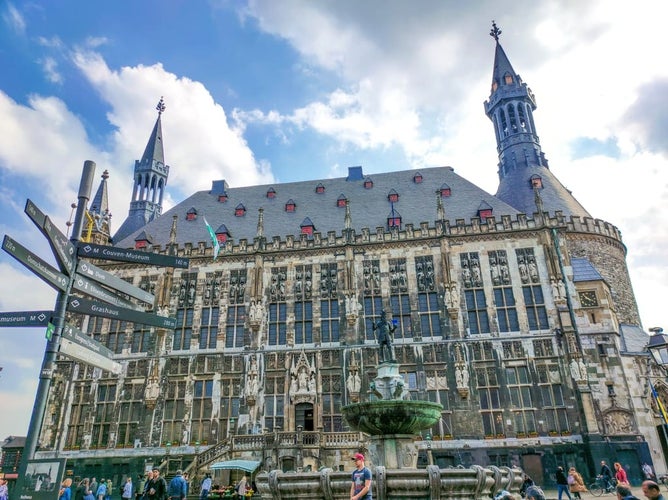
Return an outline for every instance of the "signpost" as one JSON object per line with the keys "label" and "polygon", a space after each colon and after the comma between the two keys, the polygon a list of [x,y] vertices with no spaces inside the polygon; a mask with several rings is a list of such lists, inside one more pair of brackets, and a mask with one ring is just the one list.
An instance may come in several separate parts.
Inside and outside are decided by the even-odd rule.
{"label": "signpost", "polygon": [[65,274],[61,273],[52,266],[11,238],[5,234],[1,248],[11,255],[48,284],[61,291],[67,291],[69,279]]}
{"label": "signpost", "polygon": [[120,373],[122,368],[120,363],[113,361],[112,357],[114,353],[105,346],[90,337],[72,325],[65,325],[62,332],[62,340],[60,350],[61,353],[67,356],[116,374]]}
{"label": "signpost", "polygon": [[[73,326],[64,324],[67,310],[82,314],[115,319],[169,329],[176,327],[176,319],[143,312],[143,307],[117,293],[151,304],[156,300],[153,295],[85,261],[80,261],[80,257],[170,267],[189,268],[189,259],[86,243],[77,245],[82,229],[94,177],[95,162],[85,161],[79,187],[77,208],[72,229],[72,236],[69,240],[31,200],[26,201],[25,212],[48,240],[60,270],[52,266],[8,236],[3,239],[2,248],[13,257],[58,291],[54,311],[29,311],[0,313],[0,327],[35,326],[48,326],[46,334],[47,341],[28,432],[19,470],[19,477],[23,478],[27,499],[34,498],[37,487],[30,482],[41,469],[36,468],[37,461],[33,460],[42,426],[57,356],[61,354],[113,373],[121,373],[121,364],[113,360],[114,353]],[[73,290],[104,302],[97,302],[70,295]],[[54,460],[48,466],[49,470],[60,463]]]}
{"label": "signpost", "polygon": [[153,314],[141,312],[134,310],[88,300],[77,297],[72,297],[67,304],[67,310],[71,312],[126,321],[164,328],[173,329],[176,325],[176,320],[173,318],[160,316]]}
{"label": "signpost", "polygon": [[189,268],[189,259],[185,258],[133,250],[119,248],[88,243],[80,243],[78,247],[78,253],[79,257],[84,257],[132,263],[137,263],[164,267]]}
{"label": "signpost", "polygon": [[146,303],[153,304],[155,299],[153,295],[113,275],[86,261],[79,261],[77,268],[77,273],[113,289],[142,301]]}
{"label": "signpost", "polygon": [[25,327],[46,326],[49,322],[54,312],[52,311],[25,311],[21,312],[0,312],[0,327]]}

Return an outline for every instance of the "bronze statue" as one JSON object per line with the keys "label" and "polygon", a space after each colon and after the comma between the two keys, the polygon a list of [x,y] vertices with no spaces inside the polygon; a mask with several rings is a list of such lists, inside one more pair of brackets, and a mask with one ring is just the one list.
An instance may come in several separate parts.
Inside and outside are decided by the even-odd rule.
{"label": "bronze statue", "polygon": [[393,334],[397,327],[393,324],[389,323],[386,318],[386,312],[382,310],[380,320],[373,325],[373,330],[378,331],[377,338],[379,345],[379,358],[380,362],[396,362],[394,355],[394,352],[392,344],[393,340]]}

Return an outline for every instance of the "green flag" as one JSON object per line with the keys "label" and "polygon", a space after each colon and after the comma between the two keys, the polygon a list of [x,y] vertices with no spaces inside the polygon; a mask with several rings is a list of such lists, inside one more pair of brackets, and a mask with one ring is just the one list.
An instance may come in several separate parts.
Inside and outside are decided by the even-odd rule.
{"label": "green flag", "polygon": [[208,232],[211,238],[214,250],[213,257],[214,261],[217,257],[220,250],[220,245],[214,231],[207,221],[205,217],[203,217],[204,222],[206,226]]}

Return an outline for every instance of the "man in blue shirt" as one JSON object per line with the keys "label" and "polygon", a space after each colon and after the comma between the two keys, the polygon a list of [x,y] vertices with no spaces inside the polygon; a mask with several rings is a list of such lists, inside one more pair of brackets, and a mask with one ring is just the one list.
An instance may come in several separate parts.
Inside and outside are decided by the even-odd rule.
{"label": "man in blue shirt", "polygon": [[353,458],[356,468],[352,474],[352,481],[350,493],[350,500],[372,500],[371,483],[371,471],[365,467],[365,459],[364,455],[360,453],[356,453]]}
{"label": "man in blue shirt", "polygon": [[168,496],[170,500],[185,500],[187,493],[187,485],[185,480],[182,475],[182,470],[177,470],[174,478],[170,481],[168,489]]}
{"label": "man in blue shirt", "polygon": [[210,491],[212,486],[212,482],[210,474],[206,474],[205,479],[202,481],[201,488],[200,500],[207,500]]}

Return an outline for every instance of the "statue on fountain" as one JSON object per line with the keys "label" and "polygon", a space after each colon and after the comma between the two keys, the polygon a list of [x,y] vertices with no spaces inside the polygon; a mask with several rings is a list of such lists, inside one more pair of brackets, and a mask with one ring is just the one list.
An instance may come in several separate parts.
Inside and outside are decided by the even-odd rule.
{"label": "statue on fountain", "polygon": [[380,320],[373,325],[373,330],[378,331],[377,338],[379,345],[379,362],[387,362],[396,363],[392,342],[393,342],[393,334],[397,327],[393,324],[389,323],[386,318],[386,311],[382,310]]}

